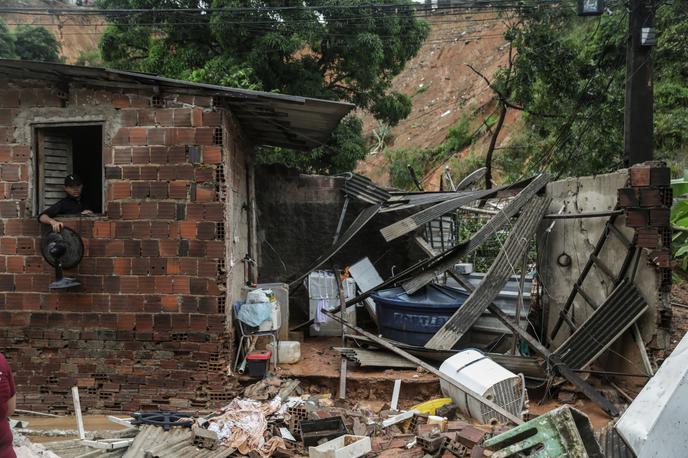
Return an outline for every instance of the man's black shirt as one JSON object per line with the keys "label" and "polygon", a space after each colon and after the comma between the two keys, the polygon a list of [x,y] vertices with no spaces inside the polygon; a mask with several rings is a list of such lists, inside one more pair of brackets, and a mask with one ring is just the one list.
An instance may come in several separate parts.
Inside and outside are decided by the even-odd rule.
{"label": "man's black shirt", "polygon": [[70,196],[67,196],[54,204],[50,207],[43,211],[39,217],[44,214],[45,214],[51,218],[61,215],[76,215],[81,214],[81,212],[87,209],[82,200],[78,200]]}

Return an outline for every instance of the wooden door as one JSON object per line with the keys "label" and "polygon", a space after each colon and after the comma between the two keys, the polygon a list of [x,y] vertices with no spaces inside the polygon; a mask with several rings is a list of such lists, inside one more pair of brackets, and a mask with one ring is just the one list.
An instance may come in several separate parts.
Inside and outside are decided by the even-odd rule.
{"label": "wooden door", "polygon": [[57,202],[65,196],[64,189],[64,177],[73,172],[73,149],[71,137],[65,134],[55,133],[51,131],[38,131],[38,161],[39,183],[39,211],[42,211]]}

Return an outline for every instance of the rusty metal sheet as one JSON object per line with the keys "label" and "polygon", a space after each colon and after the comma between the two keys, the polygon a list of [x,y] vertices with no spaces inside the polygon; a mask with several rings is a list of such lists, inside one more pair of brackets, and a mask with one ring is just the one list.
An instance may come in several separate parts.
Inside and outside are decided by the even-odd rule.
{"label": "rusty metal sheet", "polygon": [[482,282],[471,294],[465,302],[432,338],[428,342],[425,347],[435,349],[450,349],[456,344],[477,320],[499,293],[512,274],[512,267],[517,260],[522,258],[530,246],[530,240],[541,220],[549,204],[549,198],[535,197],[525,206],[501,250]]}
{"label": "rusty metal sheet", "polygon": [[636,286],[628,280],[622,280],[604,303],[595,310],[588,318],[553,354],[559,356],[566,365],[573,369],[583,369],[598,357],[618,339],[649,307],[647,303]]}

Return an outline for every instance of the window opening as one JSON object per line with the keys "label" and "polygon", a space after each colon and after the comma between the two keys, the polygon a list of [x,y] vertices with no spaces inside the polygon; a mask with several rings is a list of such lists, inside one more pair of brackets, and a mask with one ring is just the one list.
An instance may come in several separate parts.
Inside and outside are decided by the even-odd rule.
{"label": "window opening", "polygon": [[36,128],[36,163],[35,184],[37,209],[36,214],[38,214],[64,197],[64,180],[67,175],[72,174],[78,175],[83,183],[82,199],[85,207],[97,214],[102,213],[103,181],[102,138],[102,126],[80,126]]}

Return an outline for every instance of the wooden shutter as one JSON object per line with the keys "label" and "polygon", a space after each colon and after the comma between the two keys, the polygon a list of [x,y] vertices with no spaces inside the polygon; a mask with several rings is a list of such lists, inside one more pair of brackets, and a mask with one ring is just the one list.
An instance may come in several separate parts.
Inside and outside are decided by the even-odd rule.
{"label": "wooden shutter", "polygon": [[72,139],[67,135],[63,135],[43,132],[39,131],[38,138],[39,160],[39,206],[41,211],[57,202],[65,196],[64,189],[64,180],[65,176],[73,172],[73,156]]}

